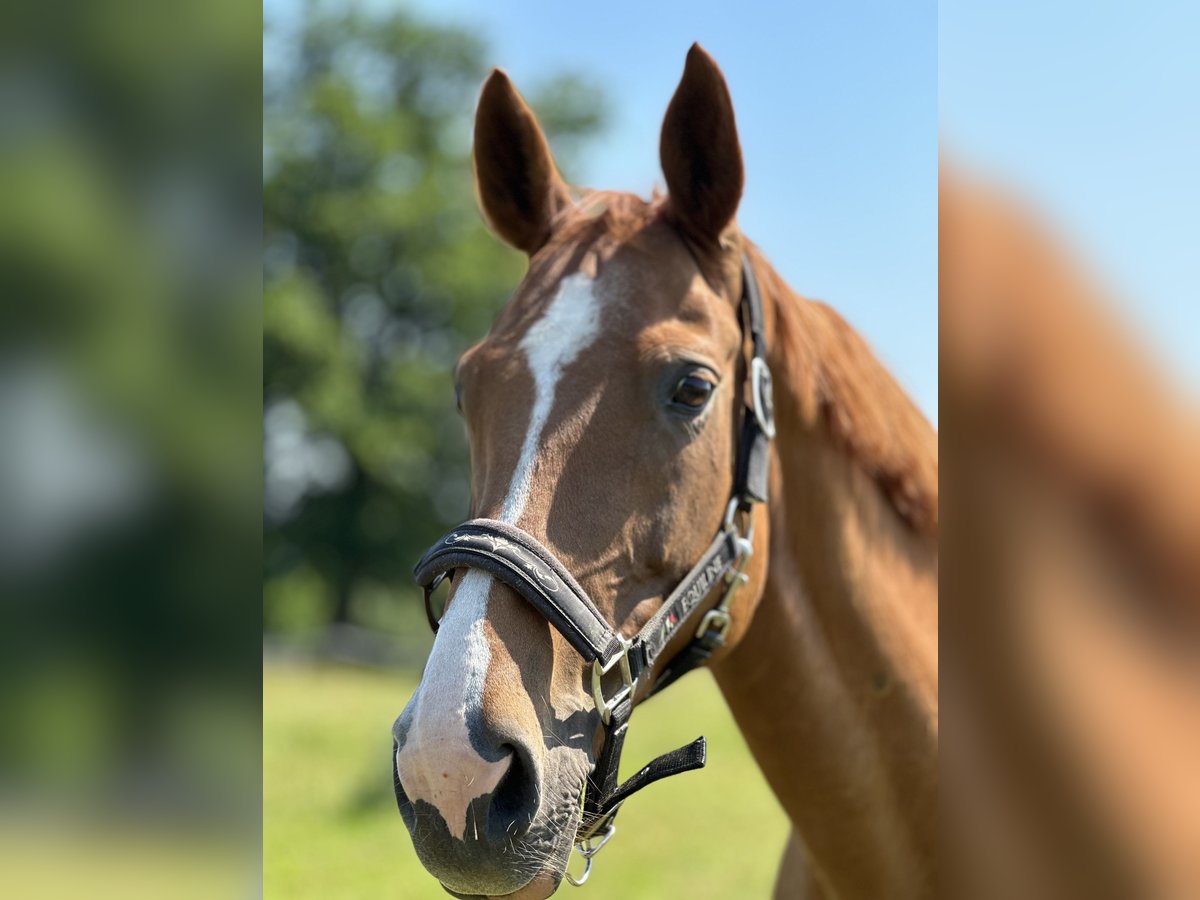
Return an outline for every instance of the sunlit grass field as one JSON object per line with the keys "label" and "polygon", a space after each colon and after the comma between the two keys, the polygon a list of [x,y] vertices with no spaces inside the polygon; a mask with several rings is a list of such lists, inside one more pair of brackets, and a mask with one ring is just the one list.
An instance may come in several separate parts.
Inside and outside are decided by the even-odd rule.
{"label": "sunlit grass field", "polygon": [[[417,674],[272,664],[264,668],[263,752],[264,756],[264,896],[281,900],[415,900],[448,897],[417,861],[391,792],[390,725],[415,688]],[[621,777],[625,777],[656,755],[704,734],[710,742],[708,767],[655,784],[633,798],[620,814],[617,836],[596,859],[591,879],[577,896],[630,898],[769,898],[786,834],[785,817],[758,771],[710,675],[700,671],[637,710],[626,743]],[[576,890],[564,884],[560,896]]]}

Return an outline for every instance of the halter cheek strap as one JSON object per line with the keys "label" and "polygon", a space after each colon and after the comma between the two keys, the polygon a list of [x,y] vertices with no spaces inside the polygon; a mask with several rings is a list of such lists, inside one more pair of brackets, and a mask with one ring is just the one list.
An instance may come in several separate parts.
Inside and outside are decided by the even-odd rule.
{"label": "halter cheek strap", "polygon": [[[722,526],[703,555],[639,632],[629,641],[607,623],[596,606],[559,560],[532,535],[510,524],[487,518],[473,519],[457,527],[430,548],[415,567],[416,582],[425,590],[426,613],[435,632],[438,624],[429,601],[433,591],[449,573],[461,568],[479,568],[510,587],[532,605],[591,665],[592,694],[606,731],[604,746],[588,779],[576,845],[587,864],[582,877],[571,881],[581,885],[590,871],[592,857],[616,831],[612,821],[624,799],[659,779],[705,766],[707,745],[703,737],[655,759],[624,783],[617,782],[620,757],[632,709],[642,696],[651,696],[706,662],[725,641],[730,623],[729,607],[738,589],[748,580],[744,570],[753,550],[753,527],[744,535],[737,524],[738,515],[767,500],[769,444],[774,435],[771,380],[766,358],[761,297],[748,257],[743,257],[742,327],[751,340],[752,354],[748,371],[748,404],[743,413],[733,491]],[[693,636],[681,652],[663,662],[662,654],[679,634],[691,632]]]}

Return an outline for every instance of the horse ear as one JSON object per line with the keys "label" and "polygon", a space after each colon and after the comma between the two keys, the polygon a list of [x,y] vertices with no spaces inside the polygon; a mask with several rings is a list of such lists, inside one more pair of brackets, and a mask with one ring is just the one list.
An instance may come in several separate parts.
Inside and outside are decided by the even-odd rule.
{"label": "horse ear", "polygon": [[660,144],[660,157],[669,192],[669,212],[678,225],[694,238],[706,244],[717,243],[734,218],[743,191],[744,169],[731,99],[724,77],[713,59],[696,43],[688,51],[683,77],[670,103],[664,120]]}
{"label": "horse ear", "polygon": [[550,236],[552,219],[570,202],[570,194],[555,165],[546,140],[533,113],[515,89],[507,75],[499,69],[494,69],[484,86],[476,114],[473,153],[477,192],[482,212],[490,227],[507,243],[531,255],[541,248]]}

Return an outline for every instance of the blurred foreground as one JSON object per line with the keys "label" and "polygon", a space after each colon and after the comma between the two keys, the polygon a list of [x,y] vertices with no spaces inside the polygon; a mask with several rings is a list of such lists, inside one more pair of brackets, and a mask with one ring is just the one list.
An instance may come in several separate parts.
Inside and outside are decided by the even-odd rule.
{"label": "blurred foreground", "polygon": [[943,173],[940,204],[940,371],[942,495],[945,501],[941,619],[946,657],[943,757],[947,873],[952,897],[1200,897],[1200,470],[1195,399],[1175,395],[1130,331],[1107,308],[1101,291],[1074,266],[1035,215],[1005,191],[970,180],[953,169]]}
{"label": "blurred foreground", "polygon": [[260,442],[260,19],[257,7],[234,3],[107,1],[87,4],[6,4],[0,18],[0,450],[0,892],[10,897],[253,897],[259,890]]}

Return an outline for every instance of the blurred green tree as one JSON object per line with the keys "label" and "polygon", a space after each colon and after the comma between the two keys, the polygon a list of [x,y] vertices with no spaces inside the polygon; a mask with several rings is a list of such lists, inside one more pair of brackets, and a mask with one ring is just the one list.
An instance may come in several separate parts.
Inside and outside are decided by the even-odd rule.
{"label": "blurred green tree", "polygon": [[[468,513],[469,493],[466,441],[453,399],[452,370],[459,353],[482,335],[524,269],[523,258],[488,234],[476,207],[470,165],[471,126],[475,99],[487,71],[485,44],[467,30],[421,22],[408,12],[325,11],[314,5],[290,32],[268,28],[269,62],[264,74],[264,626],[269,632],[314,633],[333,623],[353,623],[404,634],[423,621],[410,580],[411,565],[430,541]],[[603,125],[604,107],[600,91],[578,75],[565,73],[534,91],[529,99],[566,162]]]}

